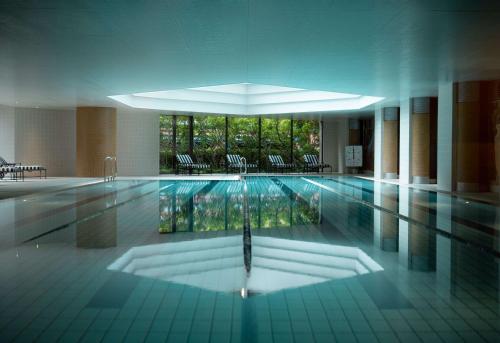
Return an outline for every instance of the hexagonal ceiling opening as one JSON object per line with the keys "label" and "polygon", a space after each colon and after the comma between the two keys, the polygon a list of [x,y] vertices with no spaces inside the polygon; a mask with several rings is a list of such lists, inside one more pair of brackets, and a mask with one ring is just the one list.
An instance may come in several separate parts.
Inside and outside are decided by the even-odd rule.
{"label": "hexagonal ceiling opening", "polygon": [[385,99],[381,97],[325,91],[246,83],[232,84],[161,91],[108,96],[112,99],[134,108],[151,109],[168,111],[191,112],[242,115],[250,115],[341,111],[352,110],[359,110]]}

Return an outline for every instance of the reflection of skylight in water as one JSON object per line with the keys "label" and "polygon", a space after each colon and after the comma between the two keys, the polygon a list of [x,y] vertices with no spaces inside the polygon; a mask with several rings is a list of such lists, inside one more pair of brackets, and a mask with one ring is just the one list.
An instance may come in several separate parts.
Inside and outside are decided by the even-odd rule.
{"label": "reflection of skylight in water", "polygon": [[129,273],[140,276],[154,278],[220,292],[239,292],[243,289],[250,293],[264,293],[305,286],[332,280],[347,278],[382,270],[384,269],[359,248],[257,236],[252,237],[252,263],[249,275],[245,271],[243,252],[243,241],[241,235],[236,236],[168,243],[136,247],[132,248],[111,264],[108,269]]}
{"label": "reflection of skylight in water", "polygon": [[131,107],[148,109],[226,114],[246,115],[316,112],[347,110],[358,110],[384,99],[380,97],[324,91],[245,83],[234,84],[160,91],[109,96],[110,98],[122,103]]}

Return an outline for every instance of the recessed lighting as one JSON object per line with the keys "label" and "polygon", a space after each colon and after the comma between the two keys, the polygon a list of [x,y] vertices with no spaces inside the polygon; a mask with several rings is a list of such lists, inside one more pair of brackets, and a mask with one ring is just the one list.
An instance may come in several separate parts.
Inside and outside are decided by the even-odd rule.
{"label": "recessed lighting", "polygon": [[135,108],[153,109],[161,110],[243,115],[320,112],[361,109],[380,101],[385,98],[379,97],[345,93],[268,85],[246,83],[232,84],[171,90],[109,96],[109,98]]}

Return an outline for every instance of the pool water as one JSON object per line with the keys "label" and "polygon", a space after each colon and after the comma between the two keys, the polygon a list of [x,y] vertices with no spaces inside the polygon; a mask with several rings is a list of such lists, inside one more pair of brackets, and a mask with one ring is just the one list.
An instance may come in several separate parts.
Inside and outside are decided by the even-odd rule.
{"label": "pool water", "polygon": [[500,268],[498,263],[500,218],[499,208],[492,205],[439,193],[423,191],[351,177],[281,176],[255,177],[239,181],[190,180],[186,181],[116,181],[26,197],[0,201],[0,341],[177,342],[289,342],[441,341],[500,342],[499,298]]}

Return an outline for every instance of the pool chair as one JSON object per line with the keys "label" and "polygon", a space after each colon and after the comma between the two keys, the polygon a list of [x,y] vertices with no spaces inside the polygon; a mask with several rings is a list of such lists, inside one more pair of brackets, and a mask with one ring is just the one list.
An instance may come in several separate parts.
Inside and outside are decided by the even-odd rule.
{"label": "pool chair", "polygon": [[305,154],[304,157],[304,172],[315,171],[319,173],[320,169],[322,173],[325,168],[330,168],[330,173],[332,170],[332,166],[326,163],[320,162],[319,161],[316,155],[310,154]]}
{"label": "pool chair", "polygon": [[297,166],[293,163],[285,163],[281,155],[269,155],[268,158],[272,170],[273,170],[277,172],[284,172],[287,170],[291,171]]}
{"label": "pool chair", "polygon": [[19,177],[23,180],[26,172],[37,172],[39,173],[39,177],[42,178],[42,174],[46,179],[47,175],[47,170],[45,167],[37,165],[23,165],[20,163],[10,163],[6,161],[3,157],[0,157],[0,167],[13,167],[17,171],[12,171],[8,173],[15,174],[16,181]]}
{"label": "pool chair", "polygon": [[17,166],[13,165],[14,166],[0,166],[0,180],[4,179],[4,177],[8,174],[10,174],[11,178],[11,179],[16,181],[20,179],[23,180],[24,175],[21,168]]}
{"label": "pool chair", "polygon": [[190,173],[195,170],[200,174],[201,171],[206,170],[212,173],[211,165],[202,163],[195,163],[192,159],[190,155],[186,154],[178,154],[176,155],[177,161],[177,173],[182,170]]}
{"label": "pool chair", "polygon": [[[243,161],[241,156],[237,154],[228,154],[226,155],[227,159],[227,164],[228,170],[231,170],[235,169],[239,171],[239,170],[243,170],[245,167],[245,162]],[[256,169],[259,167],[256,163],[246,163],[246,166],[247,170],[251,168]]]}

